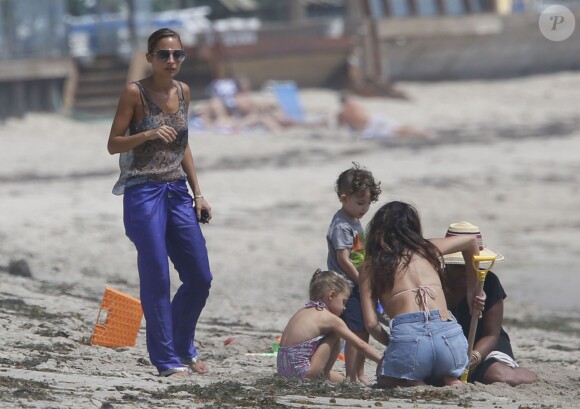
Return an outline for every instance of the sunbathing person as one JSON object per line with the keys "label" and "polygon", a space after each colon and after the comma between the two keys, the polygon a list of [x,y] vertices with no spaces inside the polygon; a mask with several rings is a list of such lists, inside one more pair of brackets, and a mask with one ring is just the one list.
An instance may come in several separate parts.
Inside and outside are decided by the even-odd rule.
{"label": "sunbathing person", "polygon": [[363,105],[347,93],[341,93],[340,99],[341,105],[337,118],[338,125],[347,127],[354,135],[365,139],[388,140],[399,138],[422,138],[429,139],[433,137],[429,134],[414,127],[399,124],[398,122],[386,116],[369,113]]}
{"label": "sunbathing person", "polygon": [[328,121],[325,117],[311,120],[298,120],[293,118],[287,114],[276,100],[265,96],[262,97],[252,94],[252,88],[250,80],[246,77],[241,76],[236,78],[237,92],[234,98],[236,110],[236,115],[242,118],[247,118],[248,121],[261,121],[267,126],[269,130],[278,131],[285,128],[296,127],[300,127],[311,128],[315,127],[326,126]]}
{"label": "sunbathing person", "polygon": [[194,114],[190,122],[195,129],[231,133],[243,132],[260,127],[270,132],[276,133],[287,127],[296,124],[285,115],[281,108],[274,102],[261,99],[251,95],[251,84],[248,78],[244,77],[235,78],[225,78],[213,80],[207,88],[208,99]]}
{"label": "sunbathing person", "polygon": [[270,98],[259,96],[253,94],[250,79],[241,76],[234,79],[225,79],[215,80],[207,87],[210,98],[196,114],[193,123],[194,128],[202,130],[215,130],[220,132],[233,133],[246,131],[261,128],[273,133],[277,133],[286,128],[297,126],[310,127],[316,127],[327,124],[326,119],[313,121],[297,121],[286,115],[278,103]]}
{"label": "sunbathing person", "polygon": [[237,93],[230,97],[222,91],[222,95],[213,93],[210,98],[198,107],[197,111],[192,114],[191,124],[193,129],[208,131],[214,131],[222,133],[235,133],[262,128],[270,132],[279,132],[284,126],[277,118],[270,114],[261,112],[263,108],[259,107],[252,99],[246,96],[247,92]]}

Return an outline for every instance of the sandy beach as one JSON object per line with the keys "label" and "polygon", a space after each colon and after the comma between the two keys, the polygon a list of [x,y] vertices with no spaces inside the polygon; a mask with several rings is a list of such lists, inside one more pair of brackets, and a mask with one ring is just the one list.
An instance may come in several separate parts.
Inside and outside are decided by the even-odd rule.
{"label": "sandy beach", "polygon": [[[118,158],[105,152],[110,121],[81,122],[55,114],[30,114],[0,124],[0,408],[177,408],[268,407],[272,408],[375,407],[422,408],[461,407],[519,409],[580,408],[580,273],[580,117],[577,109],[580,74],[566,72],[511,80],[397,84],[412,98],[408,101],[377,98],[363,100],[369,109],[436,134],[436,140],[383,142],[353,139],[345,130],[296,128],[274,135],[264,132],[237,134],[190,133],[190,140],[203,193],[213,209],[214,219],[204,228],[214,279],[208,303],[199,322],[196,343],[211,372],[184,380],[158,377],[148,361],[143,320],[135,347],[109,348],[89,345],[104,289],[109,286],[137,297],[139,292],[135,249],[123,231],[121,198],[110,193],[118,175]],[[322,382],[292,382],[275,377],[275,357],[245,354],[268,353],[292,313],[307,301],[307,285],[313,270],[326,264],[326,229],[339,204],[334,191],[334,180],[354,161],[367,168],[382,182],[383,194],[362,221],[365,225],[381,204],[394,199],[412,202],[421,213],[426,237],[441,237],[451,222],[466,220],[481,227],[486,245],[507,258],[494,269],[506,289],[505,322],[519,364],[539,373],[537,384],[512,387],[502,384],[380,390],[353,385],[332,385]],[[300,95],[307,112],[337,112],[338,102],[336,91],[305,88]],[[10,265],[25,259],[32,277],[10,274]],[[366,375],[374,375],[373,363],[367,362]],[[173,288],[177,288],[177,275],[172,272]],[[344,371],[344,364],[337,360],[336,369]]]}

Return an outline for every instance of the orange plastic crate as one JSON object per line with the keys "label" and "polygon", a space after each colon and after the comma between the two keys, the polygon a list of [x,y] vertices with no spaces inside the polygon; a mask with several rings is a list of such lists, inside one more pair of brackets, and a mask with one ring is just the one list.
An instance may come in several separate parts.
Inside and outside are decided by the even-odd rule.
{"label": "orange plastic crate", "polygon": [[96,345],[112,347],[135,346],[136,340],[141,323],[143,313],[140,301],[133,297],[111,288],[107,287],[104,294],[91,341],[91,345]]}

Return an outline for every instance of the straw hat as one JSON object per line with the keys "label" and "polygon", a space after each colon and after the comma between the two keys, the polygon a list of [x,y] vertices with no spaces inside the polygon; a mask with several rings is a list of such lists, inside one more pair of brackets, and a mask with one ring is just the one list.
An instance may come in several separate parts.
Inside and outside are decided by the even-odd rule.
{"label": "straw hat", "polygon": [[[481,257],[482,256],[496,256],[496,262],[500,262],[504,260],[504,256],[485,247],[483,242],[482,235],[478,226],[472,225],[471,223],[463,221],[458,223],[453,223],[449,225],[446,235],[446,237],[465,235],[472,235],[476,237]],[[465,264],[461,251],[443,256],[445,264]]]}

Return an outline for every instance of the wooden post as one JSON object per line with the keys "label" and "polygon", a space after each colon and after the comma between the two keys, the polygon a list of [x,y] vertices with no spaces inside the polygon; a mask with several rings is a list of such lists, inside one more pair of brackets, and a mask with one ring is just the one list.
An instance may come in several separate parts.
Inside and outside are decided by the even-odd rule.
{"label": "wooden post", "polygon": [[75,102],[76,93],[79,77],[78,69],[76,64],[71,58],[69,74],[66,77],[64,83],[63,90],[63,94],[62,113],[67,114],[67,115],[72,113]]}
{"label": "wooden post", "polygon": [[288,10],[289,20],[291,24],[299,24],[303,22],[306,18],[306,11],[303,3],[299,0],[292,0],[288,2]]}
{"label": "wooden post", "polygon": [[13,86],[13,93],[11,105],[12,105],[12,113],[14,116],[21,117],[25,115],[27,111],[26,90],[26,83],[23,81],[17,81],[12,84]]}
{"label": "wooden post", "polygon": [[378,37],[376,19],[372,14],[372,9],[369,3],[370,0],[361,0],[362,19],[364,30],[364,37],[363,42],[365,58],[365,74],[368,79],[377,84],[386,83],[386,79],[385,70],[383,66],[384,57],[380,39]]}
{"label": "wooden post", "polygon": [[126,82],[128,84],[134,81],[136,81],[145,77],[148,75],[149,64],[146,59],[146,56],[144,52],[134,52],[130,61],[127,75]]}

